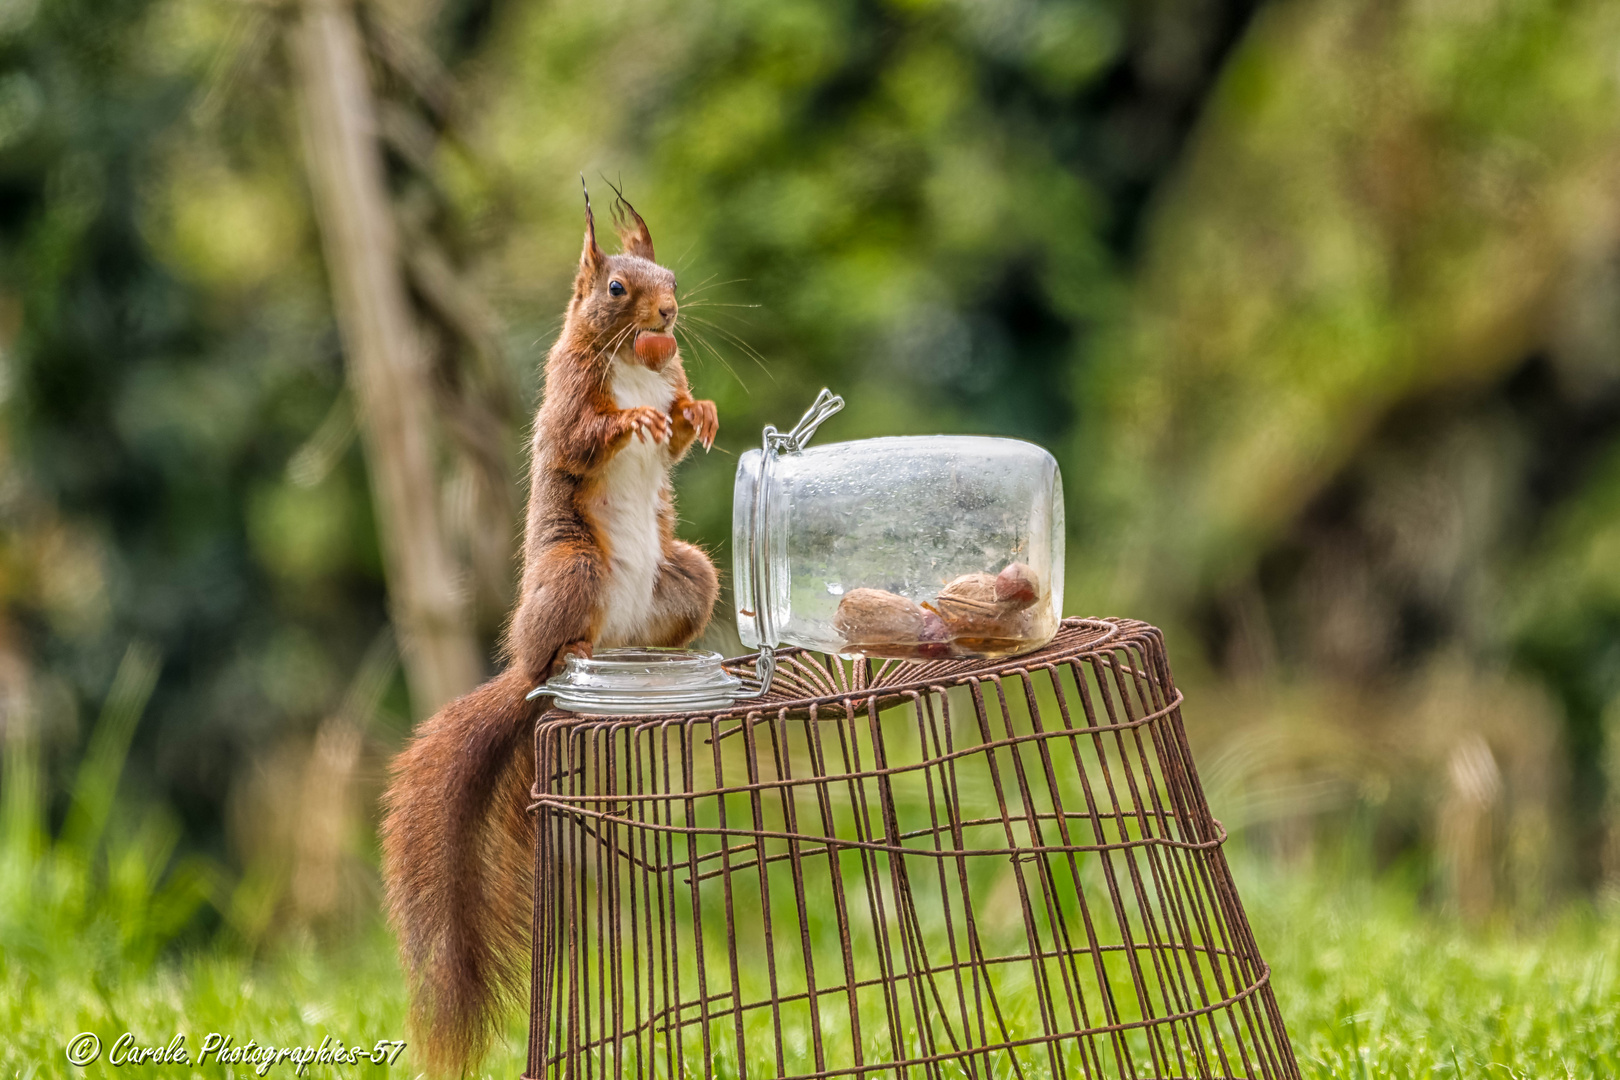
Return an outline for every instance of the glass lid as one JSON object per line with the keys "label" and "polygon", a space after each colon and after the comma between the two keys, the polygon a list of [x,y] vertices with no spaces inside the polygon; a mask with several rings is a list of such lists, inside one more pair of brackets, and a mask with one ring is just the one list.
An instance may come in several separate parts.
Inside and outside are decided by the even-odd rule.
{"label": "glass lid", "polygon": [[529,696],[552,695],[557,708],[579,713],[617,715],[695,711],[728,707],[738,697],[742,681],[724,671],[720,653],[681,649],[648,647],[603,649],[590,658],[570,656],[563,671]]}

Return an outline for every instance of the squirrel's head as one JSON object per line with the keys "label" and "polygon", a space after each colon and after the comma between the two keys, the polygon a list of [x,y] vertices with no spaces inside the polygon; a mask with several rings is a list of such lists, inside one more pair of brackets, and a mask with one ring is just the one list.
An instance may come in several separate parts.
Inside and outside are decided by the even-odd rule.
{"label": "squirrel's head", "polygon": [[[645,221],[615,187],[614,222],[623,250],[620,254],[606,255],[597,244],[590,200],[586,190],[586,226],[582,256],[574,288],[571,316],[586,328],[602,353],[659,369],[674,353],[672,333],[677,316],[676,279],[672,271],[656,263],[652,241]],[[649,335],[642,348],[636,348],[638,337]]]}

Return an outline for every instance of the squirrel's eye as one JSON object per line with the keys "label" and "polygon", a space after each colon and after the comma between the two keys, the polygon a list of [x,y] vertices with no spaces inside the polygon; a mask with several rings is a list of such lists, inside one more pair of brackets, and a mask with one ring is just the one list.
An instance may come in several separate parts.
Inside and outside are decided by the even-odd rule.
{"label": "squirrel's eye", "polygon": [[626,288],[622,283],[616,280],[612,280],[609,284],[609,291],[612,296],[623,296],[626,292]]}

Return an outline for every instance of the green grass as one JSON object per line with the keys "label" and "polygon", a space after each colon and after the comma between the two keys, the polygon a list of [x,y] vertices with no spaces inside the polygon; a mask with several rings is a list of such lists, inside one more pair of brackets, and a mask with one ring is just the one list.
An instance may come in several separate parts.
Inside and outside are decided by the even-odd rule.
{"label": "green grass", "polygon": [[[1316,1077],[1603,1077],[1620,1075],[1620,920],[1572,912],[1544,925],[1471,931],[1421,910],[1399,884],[1268,873],[1239,861],[1240,880],[1304,1074]],[[72,1076],[62,1048],[77,1031],[95,1031],[107,1047],[127,1029],[145,1046],[185,1033],[192,1052],[211,1031],[275,1045],[317,1045],[327,1036],[370,1047],[379,1038],[403,1038],[404,995],[390,940],[378,926],[335,946],[295,941],[255,961],[229,948],[204,949],[159,962],[87,967],[39,953],[23,959],[8,949],[0,962],[0,1076]],[[522,1017],[513,1017],[510,1043],[485,1062],[483,1074],[508,1079],[521,1073]],[[409,1046],[391,1071],[379,1066],[312,1067],[310,1076],[415,1075]],[[85,1075],[191,1076],[194,1070],[161,1066],[93,1067]],[[206,1076],[252,1076],[248,1066],[209,1066],[196,1072]],[[293,1065],[283,1062],[270,1074],[294,1076]]]}
{"label": "green grass", "polygon": [[1472,930],[1421,909],[1409,888],[1342,875],[1289,877],[1242,870],[1238,876],[1262,950],[1272,967],[1279,1002],[1305,1076],[1373,1078],[1487,1077],[1546,1078],[1620,1077],[1620,913],[1573,908],[1542,922],[1522,926],[1507,922]]}
{"label": "green grass", "polygon": [[[140,1046],[164,1046],[177,1034],[184,1034],[192,1061],[211,1032],[234,1038],[234,1045],[319,1046],[327,1036],[372,1050],[378,1039],[404,1039],[404,995],[389,939],[378,927],[339,947],[318,948],[307,941],[282,947],[273,955],[256,961],[231,951],[205,950],[154,966],[88,971],[61,968],[31,969],[0,959],[0,1077],[102,1076],[245,1077],[255,1075],[253,1066],[209,1064],[200,1068],[154,1064],[108,1068],[107,1058],[118,1036],[130,1031]],[[409,1046],[393,1069],[373,1064],[310,1067],[307,1076],[411,1076]],[[76,1032],[94,1031],[102,1041],[102,1061],[83,1070],[67,1064],[64,1048]],[[487,1064],[492,1074],[513,1078],[522,1070],[517,1052],[493,1055]],[[272,1066],[266,1076],[297,1076],[291,1061]]]}
{"label": "green grass", "polygon": [[[371,1049],[381,1040],[405,1039],[405,993],[390,937],[375,918],[343,934],[260,939],[259,903],[214,866],[175,856],[177,831],[163,811],[125,806],[114,798],[125,746],[150,689],[156,659],[132,648],[76,780],[62,828],[47,835],[37,757],[25,739],[9,735],[0,798],[0,1078],[74,1076],[249,1077],[258,1073],[252,1064],[109,1066],[107,1056],[125,1031],[141,1046],[162,1046],[181,1034],[193,1061],[209,1035],[229,1036],[235,1046],[318,1047],[327,1039]],[[1279,871],[1232,845],[1235,872],[1306,1077],[1620,1077],[1620,913],[1573,907],[1536,923],[1509,920],[1473,930],[1423,908],[1399,877],[1377,878],[1354,858],[1311,871]],[[311,1076],[415,1076],[419,1070],[409,1045],[394,1064],[312,1065]],[[508,1043],[489,1056],[480,1074],[510,1079],[521,1073],[525,1018],[514,1014]],[[77,1033],[89,1031],[101,1038],[102,1060],[85,1070],[68,1065],[64,1048]],[[203,938],[197,928],[211,909],[221,929]],[[295,1064],[284,1060],[265,1075],[297,1076]]]}

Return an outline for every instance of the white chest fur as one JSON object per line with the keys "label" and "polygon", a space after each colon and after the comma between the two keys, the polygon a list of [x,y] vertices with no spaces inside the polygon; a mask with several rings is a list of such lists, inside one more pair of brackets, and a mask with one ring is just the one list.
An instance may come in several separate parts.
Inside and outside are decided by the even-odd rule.
{"label": "white chest fur", "polygon": [[[602,599],[604,616],[598,642],[601,647],[649,644],[638,639],[649,615],[653,592],[663,559],[658,517],[668,479],[669,461],[667,446],[634,436],[609,464],[603,477],[600,499],[595,508],[598,528],[603,531],[610,553],[610,571]],[[615,361],[610,370],[611,390],[619,408],[646,406],[667,413],[674,398],[674,387],[664,375],[634,363]]]}

